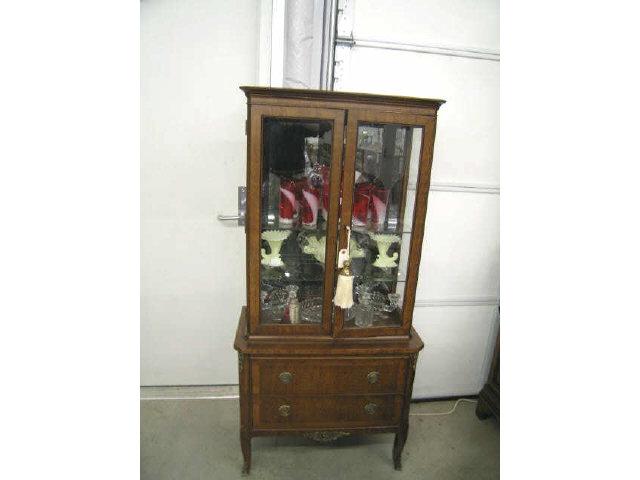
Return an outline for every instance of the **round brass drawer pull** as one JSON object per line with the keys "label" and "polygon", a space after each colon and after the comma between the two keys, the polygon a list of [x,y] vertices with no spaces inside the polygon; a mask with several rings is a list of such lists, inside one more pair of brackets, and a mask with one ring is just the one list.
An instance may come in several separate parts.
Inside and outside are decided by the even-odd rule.
{"label": "round brass drawer pull", "polygon": [[375,413],[376,411],[378,406],[374,403],[369,403],[364,406],[364,408],[365,412],[370,415],[376,414]]}
{"label": "round brass drawer pull", "polygon": [[289,372],[285,371],[286,372],[282,372],[279,374],[279,378],[282,383],[287,384],[291,383],[293,376],[293,374]]}
{"label": "round brass drawer pull", "polygon": [[281,405],[278,409],[279,413],[281,416],[286,417],[290,415],[291,411],[291,406],[289,405]]}
{"label": "round brass drawer pull", "polygon": [[367,375],[367,379],[370,384],[373,384],[378,382],[380,374],[376,371],[372,371]]}

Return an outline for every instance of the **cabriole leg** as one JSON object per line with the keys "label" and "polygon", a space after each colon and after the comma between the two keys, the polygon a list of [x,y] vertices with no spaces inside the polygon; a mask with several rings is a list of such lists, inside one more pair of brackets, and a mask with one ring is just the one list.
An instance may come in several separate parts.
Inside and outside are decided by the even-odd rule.
{"label": "cabriole leg", "polygon": [[249,474],[251,465],[251,439],[250,435],[246,434],[245,432],[241,432],[240,436],[241,446],[244,462],[242,472],[244,474]]}
{"label": "cabriole leg", "polygon": [[393,451],[393,456],[394,466],[395,470],[402,470],[401,457],[404,446],[405,445],[408,433],[408,424],[404,424],[398,432],[396,433],[394,442]]}

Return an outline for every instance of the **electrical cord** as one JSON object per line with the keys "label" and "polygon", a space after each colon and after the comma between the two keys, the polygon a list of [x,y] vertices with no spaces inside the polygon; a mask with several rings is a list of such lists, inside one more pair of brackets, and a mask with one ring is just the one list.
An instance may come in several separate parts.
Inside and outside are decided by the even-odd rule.
{"label": "electrical cord", "polygon": [[473,399],[461,398],[456,401],[454,405],[450,410],[446,412],[424,413],[409,413],[409,415],[414,416],[429,416],[448,415],[454,413],[459,403],[462,402],[477,403],[477,400]]}

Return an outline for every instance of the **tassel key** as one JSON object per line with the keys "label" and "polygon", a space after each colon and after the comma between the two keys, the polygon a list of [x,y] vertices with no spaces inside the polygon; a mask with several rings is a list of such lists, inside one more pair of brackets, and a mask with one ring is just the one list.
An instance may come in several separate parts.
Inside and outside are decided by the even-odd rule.
{"label": "tassel key", "polygon": [[350,262],[347,258],[343,265],[338,276],[337,284],[334,299],[334,304],[339,307],[347,310],[353,306],[353,277],[350,266]]}

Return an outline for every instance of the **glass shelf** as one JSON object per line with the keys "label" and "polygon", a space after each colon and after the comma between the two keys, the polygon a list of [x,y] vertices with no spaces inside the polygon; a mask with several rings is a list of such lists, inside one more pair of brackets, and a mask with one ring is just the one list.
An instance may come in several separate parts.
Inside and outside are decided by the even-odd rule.
{"label": "glass shelf", "polygon": [[[290,282],[322,283],[324,280],[323,275],[324,271],[321,265],[317,264],[304,264],[315,271],[307,272],[298,272],[273,268],[262,268],[262,277],[265,283],[279,282],[283,283]],[[365,281],[380,283],[402,283],[406,282],[406,274],[402,272],[399,274],[362,274],[354,273],[354,284],[359,284]]]}

